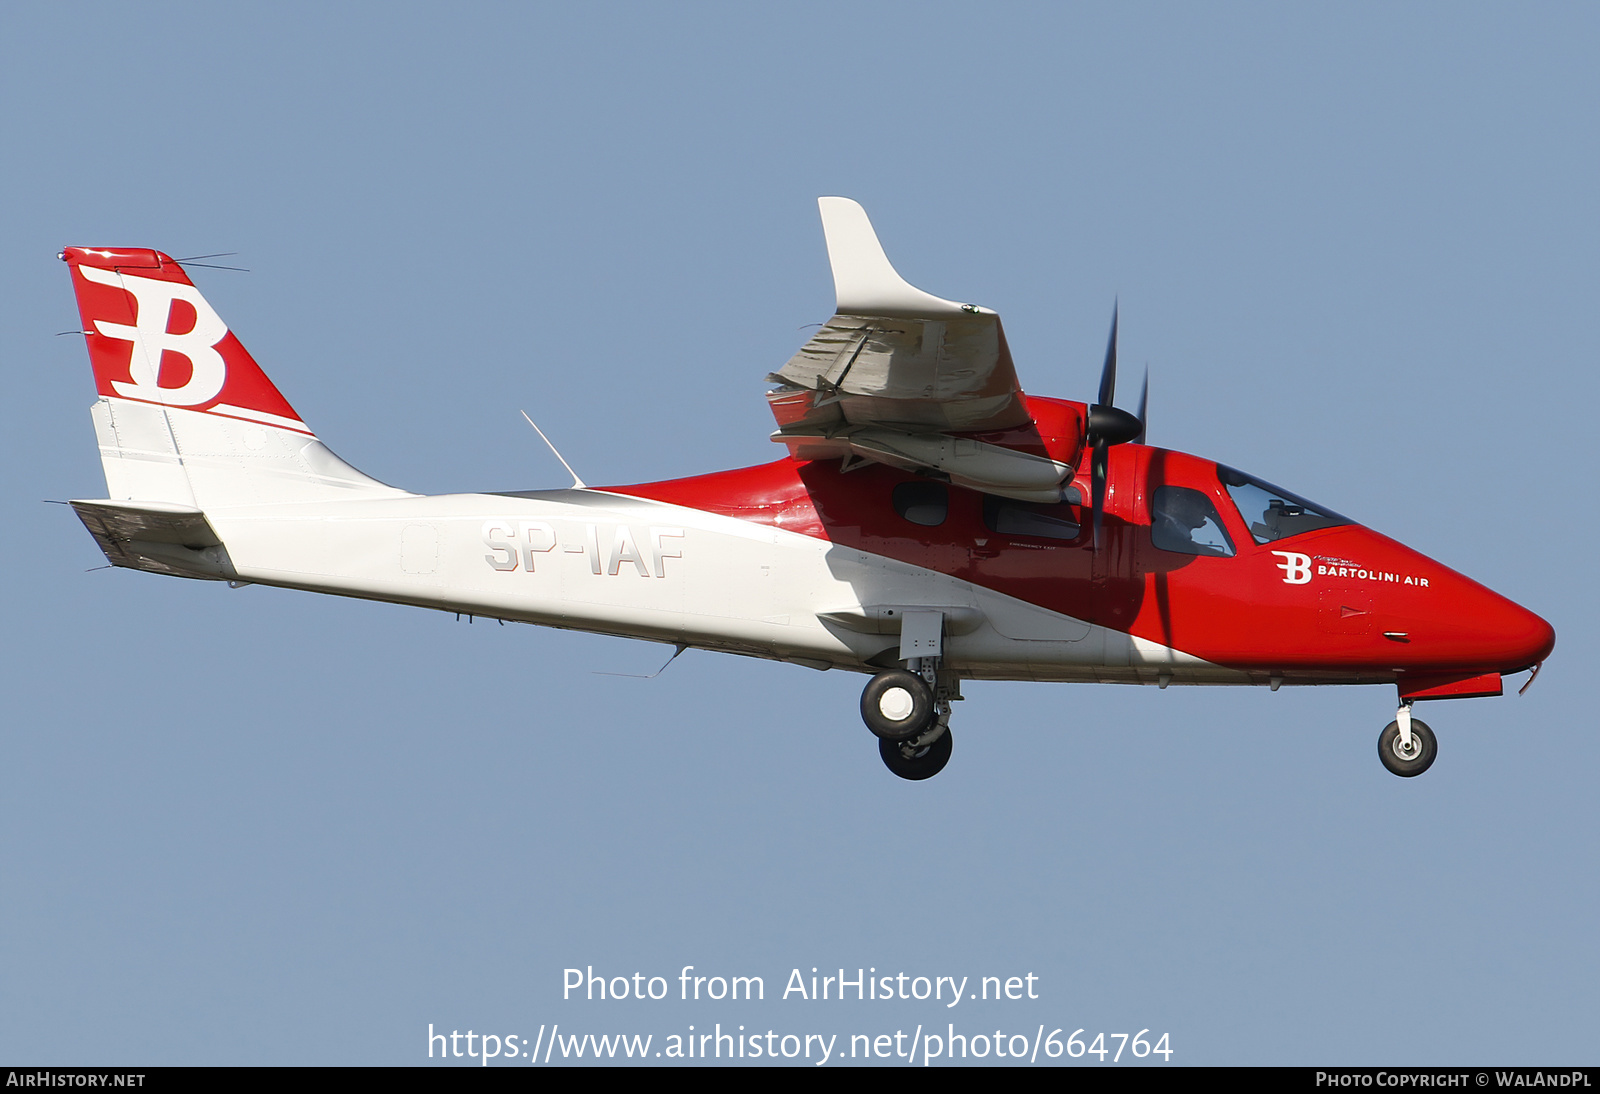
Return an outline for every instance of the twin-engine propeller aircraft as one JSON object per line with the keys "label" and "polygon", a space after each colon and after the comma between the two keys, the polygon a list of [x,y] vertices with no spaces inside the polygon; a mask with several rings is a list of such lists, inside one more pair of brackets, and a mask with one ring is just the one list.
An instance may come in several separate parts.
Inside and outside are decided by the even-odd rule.
{"label": "twin-engine propeller aircraft", "polygon": [[1137,415],[1115,408],[1116,316],[1094,404],[1023,394],[995,311],[926,294],[895,273],[860,205],[835,196],[820,200],[838,312],[774,375],[768,397],[787,456],[761,466],[641,485],[519,492],[420,496],[379,483],[342,461],[317,438],[171,258],[154,250],[69,248],[60,254],[70,267],[100,398],[92,410],[110,496],[71,503],[112,564],[174,576],[302,589],[734,653],[871,674],[859,704],[888,769],[907,780],[934,776],[951,756],[950,711],[966,679],[1232,685],[1397,684],[1400,709],[1378,740],[1381,762],[1398,776],[1417,776],[1435,760],[1436,736],[1410,712],[1415,700],[1500,695],[1503,675],[1538,667],[1554,646],[1550,624],[1471,580],[1341,515],[1240,471],[1191,455],[1145,445],[1144,396]]}

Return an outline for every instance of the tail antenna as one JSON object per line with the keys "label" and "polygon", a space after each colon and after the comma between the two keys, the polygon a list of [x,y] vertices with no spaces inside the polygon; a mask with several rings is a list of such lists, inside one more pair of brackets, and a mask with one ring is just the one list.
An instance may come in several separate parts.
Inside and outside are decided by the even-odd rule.
{"label": "tail antenna", "polygon": [[192,266],[239,272],[251,272],[246,268],[212,264],[200,261],[202,259],[236,256],[239,252],[221,252],[172,260],[177,263],[184,266]]}

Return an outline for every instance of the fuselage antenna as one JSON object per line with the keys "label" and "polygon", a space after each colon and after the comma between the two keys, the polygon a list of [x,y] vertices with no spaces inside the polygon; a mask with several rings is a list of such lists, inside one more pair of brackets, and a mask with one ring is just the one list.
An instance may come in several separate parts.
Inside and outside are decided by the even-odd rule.
{"label": "fuselage antenna", "polygon": [[588,489],[586,485],[562,456],[557,448],[542,431],[525,410],[520,412],[524,418],[540,437],[572,477],[574,489]]}

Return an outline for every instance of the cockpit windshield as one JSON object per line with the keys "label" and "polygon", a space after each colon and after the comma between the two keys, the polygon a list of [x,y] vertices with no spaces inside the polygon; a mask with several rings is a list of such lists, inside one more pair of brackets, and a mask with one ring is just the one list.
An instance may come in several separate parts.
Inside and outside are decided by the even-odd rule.
{"label": "cockpit windshield", "polygon": [[1272,485],[1218,464],[1219,477],[1239,511],[1242,518],[1257,543],[1264,544],[1311,530],[1353,523],[1349,519]]}

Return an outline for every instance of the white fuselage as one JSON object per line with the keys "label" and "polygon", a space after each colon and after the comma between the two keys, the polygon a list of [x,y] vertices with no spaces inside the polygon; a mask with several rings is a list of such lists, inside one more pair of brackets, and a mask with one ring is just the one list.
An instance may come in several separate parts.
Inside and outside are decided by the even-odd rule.
{"label": "white fuselage", "polygon": [[493,618],[617,635],[788,661],[816,668],[867,670],[893,663],[899,651],[899,616],[906,610],[933,609],[945,613],[944,665],[967,678],[1152,682],[1177,668],[1186,682],[1239,683],[1243,675],[1144,640],[1041,608],[959,579],[817,538],[703,511],[588,488],[508,494],[407,495],[319,502],[241,506],[206,510],[239,580],[414,605]]}

